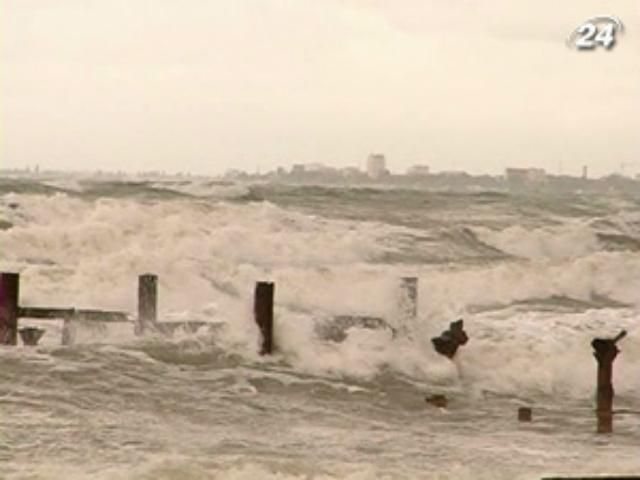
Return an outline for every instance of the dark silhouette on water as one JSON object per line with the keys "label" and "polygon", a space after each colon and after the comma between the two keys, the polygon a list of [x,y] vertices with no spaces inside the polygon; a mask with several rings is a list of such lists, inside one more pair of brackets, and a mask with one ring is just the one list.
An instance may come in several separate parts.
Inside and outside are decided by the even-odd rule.
{"label": "dark silhouette on water", "polygon": [[446,396],[442,394],[435,394],[425,398],[425,401],[430,404],[436,407],[441,408],[447,408],[448,404],[448,400]]}
{"label": "dark silhouette on water", "polygon": [[44,329],[32,327],[27,327],[19,329],[19,334],[25,346],[37,346],[45,331]]}
{"label": "dark silhouette on water", "polygon": [[466,344],[469,338],[463,328],[463,320],[461,319],[451,323],[449,329],[443,332],[439,337],[435,337],[431,339],[435,349],[439,353],[451,359],[454,357],[459,347]]}
{"label": "dark silhouette on water", "polygon": [[613,419],[613,403],[614,391],[612,381],[612,373],[613,363],[619,352],[619,350],[616,344],[627,335],[626,330],[622,330],[615,338],[597,338],[592,341],[591,345],[595,351],[594,354],[598,364],[597,383],[597,406],[596,413],[598,421],[597,433],[612,433],[613,429],[612,421]]}

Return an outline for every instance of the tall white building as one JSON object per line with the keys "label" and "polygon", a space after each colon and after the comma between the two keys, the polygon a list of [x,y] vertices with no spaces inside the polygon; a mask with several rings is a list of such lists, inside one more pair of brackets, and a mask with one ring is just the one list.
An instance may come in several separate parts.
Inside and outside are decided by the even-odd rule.
{"label": "tall white building", "polygon": [[386,160],[384,155],[380,154],[370,154],[367,160],[367,173],[370,178],[376,179],[380,178],[384,176],[388,173],[386,167]]}

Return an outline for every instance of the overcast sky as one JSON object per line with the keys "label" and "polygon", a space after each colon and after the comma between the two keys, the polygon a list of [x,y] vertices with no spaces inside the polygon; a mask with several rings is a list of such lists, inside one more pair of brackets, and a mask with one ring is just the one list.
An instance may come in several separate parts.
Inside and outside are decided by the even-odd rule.
{"label": "overcast sky", "polygon": [[[412,164],[430,164],[434,170],[464,169],[476,173],[499,173],[507,166],[538,166],[551,171],[578,174],[585,163],[594,175],[620,170],[624,162],[628,173],[640,172],[640,2],[634,0],[13,0],[0,1],[0,167],[34,166],[59,169],[157,170],[217,173],[232,168],[265,170],[294,163],[319,162],[337,166],[361,165],[369,152],[385,152],[391,171],[403,171]],[[617,15],[627,28],[612,51],[579,52],[566,47],[565,38],[586,18],[603,13]]]}

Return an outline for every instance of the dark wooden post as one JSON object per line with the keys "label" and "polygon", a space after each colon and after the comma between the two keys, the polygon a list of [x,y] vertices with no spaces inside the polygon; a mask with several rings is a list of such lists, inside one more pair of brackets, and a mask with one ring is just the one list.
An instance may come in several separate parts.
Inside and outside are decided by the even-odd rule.
{"label": "dark wooden post", "polygon": [[157,292],[158,276],[151,274],[139,275],[138,296],[138,317],[136,327],[136,334],[142,334],[149,327],[157,324]]}
{"label": "dark wooden post", "polygon": [[612,409],[614,393],[612,382],[612,368],[614,360],[619,352],[616,343],[626,336],[627,332],[623,330],[618,336],[612,339],[594,339],[591,344],[595,351],[594,354],[598,364],[597,379],[597,404],[596,413],[598,422],[597,429],[597,433],[611,433],[613,430],[612,426],[613,413]]}
{"label": "dark wooden post", "polygon": [[20,276],[16,273],[0,273],[0,344],[5,345],[16,345],[18,332],[19,300],[19,294]]}
{"label": "dark wooden post", "polygon": [[273,351],[273,325],[274,313],[273,315],[275,284],[268,282],[257,282],[255,286],[254,307],[254,314],[255,320],[262,334],[262,343],[260,353],[262,355],[270,355]]}

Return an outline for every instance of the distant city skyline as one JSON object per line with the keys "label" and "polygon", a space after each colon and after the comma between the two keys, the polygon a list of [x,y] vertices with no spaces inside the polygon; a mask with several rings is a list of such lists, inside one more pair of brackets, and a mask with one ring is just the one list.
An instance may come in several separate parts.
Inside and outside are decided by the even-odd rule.
{"label": "distant city skyline", "polygon": [[[640,11],[635,0],[508,1],[350,0],[236,0],[131,2],[123,0],[80,2],[73,0],[6,0],[0,4],[0,169],[40,165],[42,170],[181,171],[214,175],[235,168],[251,172],[316,162],[339,168],[352,166],[364,169],[369,153],[384,153],[391,172],[403,172],[415,164],[426,164],[434,171],[453,170],[499,175],[508,167],[532,167],[579,176],[585,164],[594,178],[614,172],[640,173],[640,61]],[[565,40],[581,21],[598,14],[614,14],[624,22],[626,33],[612,50],[581,52],[567,48]]]}
{"label": "distant city skyline", "polygon": [[[14,168],[0,167],[0,174],[5,173],[27,174],[32,176],[55,174],[77,174],[83,176],[115,176],[135,177],[155,176],[180,177],[232,178],[239,175],[251,178],[257,178],[262,176],[306,174],[312,172],[321,173],[332,175],[337,173],[349,176],[355,174],[373,179],[378,178],[383,181],[386,176],[411,176],[415,177],[434,176],[451,174],[456,175],[460,174],[475,177],[487,176],[496,178],[507,177],[512,173],[519,173],[536,177],[568,177],[590,179],[601,179],[613,176],[621,176],[633,179],[640,180],[640,170],[627,170],[628,166],[623,165],[619,166],[619,170],[614,170],[598,175],[593,175],[588,166],[583,166],[579,172],[551,171],[539,167],[509,166],[499,172],[481,173],[470,172],[463,169],[434,169],[426,164],[415,164],[401,171],[394,171],[387,168],[386,159],[380,168],[373,168],[379,173],[373,173],[369,166],[347,165],[334,166],[324,164],[320,162],[304,163],[295,163],[291,165],[283,165],[270,169],[245,170],[238,168],[230,168],[222,172],[213,174],[195,172],[187,170],[167,170],[87,169],[41,169],[39,165],[30,165]],[[369,157],[376,157],[382,154],[374,154]]]}

